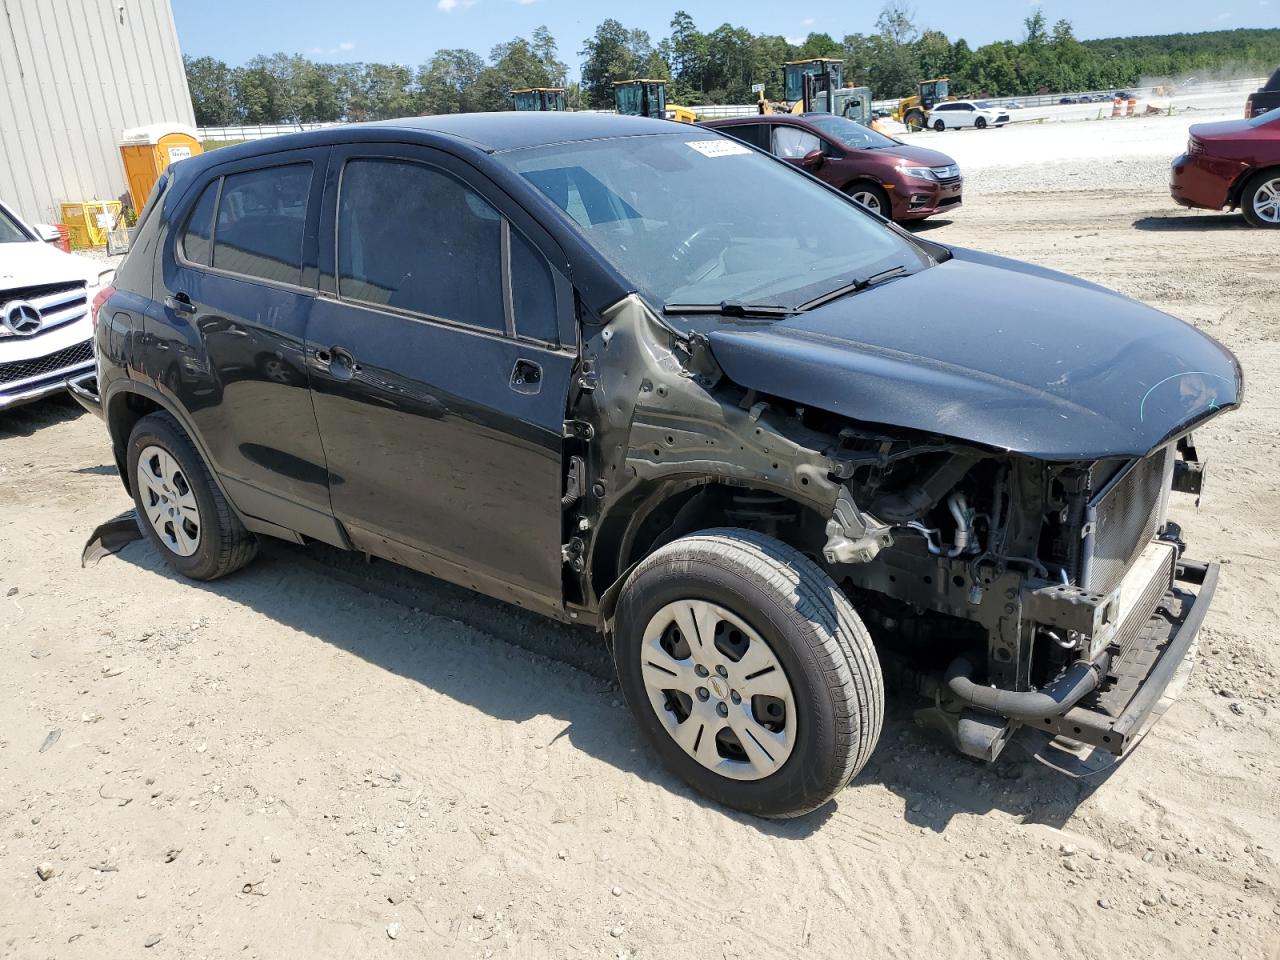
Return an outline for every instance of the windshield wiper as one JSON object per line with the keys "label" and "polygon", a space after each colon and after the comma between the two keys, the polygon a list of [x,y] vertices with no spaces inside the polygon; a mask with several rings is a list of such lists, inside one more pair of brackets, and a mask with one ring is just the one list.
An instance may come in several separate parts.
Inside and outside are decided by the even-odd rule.
{"label": "windshield wiper", "polygon": [[762,304],[745,304],[735,300],[724,300],[717,304],[693,304],[671,303],[664,304],[662,312],[666,315],[715,315],[731,317],[786,317],[794,311],[790,308],[776,305]]}
{"label": "windshield wiper", "polygon": [[906,274],[906,266],[899,265],[879,272],[863,279],[856,280],[811,300],[801,304],[795,308],[797,312],[805,312],[816,308],[847,295],[859,292],[884,281]]}

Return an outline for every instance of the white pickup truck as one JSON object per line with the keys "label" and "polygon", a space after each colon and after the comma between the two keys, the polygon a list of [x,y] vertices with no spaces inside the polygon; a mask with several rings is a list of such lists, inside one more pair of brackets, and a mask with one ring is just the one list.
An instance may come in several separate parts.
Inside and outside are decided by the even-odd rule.
{"label": "white pickup truck", "polygon": [[62,391],[66,380],[94,372],[94,357],[90,302],[114,278],[114,266],[85,257],[65,253],[52,244],[58,239],[58,229],[46,225],[30,226],[0,202],[0,410]]}

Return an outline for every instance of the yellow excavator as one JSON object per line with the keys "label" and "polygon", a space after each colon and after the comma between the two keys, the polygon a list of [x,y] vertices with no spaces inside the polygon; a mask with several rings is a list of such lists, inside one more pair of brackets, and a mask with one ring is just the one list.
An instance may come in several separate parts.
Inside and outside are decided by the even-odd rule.
{"label": "yellow excavator", "polygon": [[665,119],[669,110],[672,119],[678,122],[691,123],[696,122],[696,113],[686,107],[666,103],[666,80],[638,78],[624,81],[615,81],[613,87],[617,114]]}
{"label": "yellow excavator", "polygon": [[919,82],[917,95],[904,98],[900,100],[892,115],[894,120],[904,124],[911,131],[919,130],[925,127],[928,113],[937,103],[957,99],[950,94],[949,78],[943,77]]}

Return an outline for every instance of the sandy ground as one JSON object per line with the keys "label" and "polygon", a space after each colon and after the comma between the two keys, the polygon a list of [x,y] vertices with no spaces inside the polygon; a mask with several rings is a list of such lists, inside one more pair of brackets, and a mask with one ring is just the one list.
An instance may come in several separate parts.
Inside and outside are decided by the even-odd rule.
{"label": "sandy ground", "polygon": [[1248,404],[1197,435],[1211,471],[1203,506],[1176,505],[1194,556],[1226,563],[1189,689],[1126,762],[1088,781],[1065,780],[1012,747],[994,768],[968,762],[912,726],[910,698],[893,699],[878,753],[834,804],[796,823],[756,821],[709,805],[662,770],[640,741],[598,651],[580,635],[424,578],[280,548],[229,580],[202,586],[174,579],[144,542],[82,570],[78,555],[92,527],[128,508],[100,422],[60,400],[28,407],[0,418],[0,898],[0,956],[29,958],[176,957],[901,957],[1258,958],[1279,956],[1280,658],[1274,639],[1280,604],[1275,436],[1280,416],[1280,290],[1274,282],[1278,238],[1245,229],[1238,217],[1183,214],[1154,185],[1138,191],[983,195],[927,236],[1018,256],[1106,283],[1194,323],[1234,348],[1248,371]]}

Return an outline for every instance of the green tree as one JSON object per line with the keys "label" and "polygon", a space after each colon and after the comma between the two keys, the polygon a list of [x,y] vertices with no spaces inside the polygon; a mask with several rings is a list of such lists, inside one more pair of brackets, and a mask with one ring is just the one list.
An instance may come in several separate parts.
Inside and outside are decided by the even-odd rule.
{"label": "green tree", "polygon": [[211,57],[192,58],[184,56],[183,60],[197,127],[232,125],[238,118],[231,80],[232,72],[225,62]]}
{"label": "green tree", "polygon": [[629,30],[617,20],[610,18],[600,24],[593,35],[585,43],[579,54],[584,58],[581,83],[588,108],[612,107],[614,103],[612,84],[616,81],[639,78],[669,79],[668,67],[653,46],[648,33],[642,30]]}

